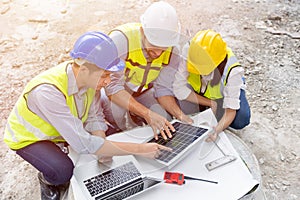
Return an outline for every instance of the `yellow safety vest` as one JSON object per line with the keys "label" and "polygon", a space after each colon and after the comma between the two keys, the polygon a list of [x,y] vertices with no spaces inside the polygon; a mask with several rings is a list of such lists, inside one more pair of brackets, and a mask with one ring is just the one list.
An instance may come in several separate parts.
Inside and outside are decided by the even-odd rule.
{"label": "yellow safety vest", "polygon": [[[63,63],[44,72],[32,79],[26,86],[9,116],[5,131],[4,138],[4,142],[12,149],[16,150],[41,140],[49,140],[55,142],[65,142],[65,141],[53,126],[34,113],[28,108],[27,101],[28,94],[36,87],[42,84],[49,84],[54,86],[62,92],[66,99],[66,102],[72,114],[76,117],[78,117],[78,115],[74,97],[74,95],[68,96],[68,86],[67,65],[73,63],[69,61]],[[81,120],[84,122],[88,119],[88,112],[91,104],[93,100],[95,94],[95,90],[89,88],[87,92],[87,101],[85,102],[86,110]]]}
{"label": "yellow safety vest", "polygon": [[[214,100],[223,98],[223,96],[221,90],[221,86],[223,87],[227,84],[227,80],[229,75],[231,71],[234,67],[240,66],[240,64],[230,48],[227,48],[227,62],[222,75],[221,80],[217,85],[213,86],[211,86],[210,81],[208,83],[205,91],[203,95],[204,96],[210,99]],[[201,76],[197,74],[191,73],[190,72],[188,79],[188,83],[193,87],[194,91],[200,94],[201,90]]]}
{"label": "yellow safety vest", "polygon": [[155,59],[150,63],[148,63],[143,53],[142,48],[141,31],[140,33],[141,23],[130,23],[119,26],[112,31],[120,31],[126,36],[128,43],[128,52],[125,61],[126,61],[125,74],[125,81],[130,82],[135,85],[141,87],[138,89],[142,90],[142,88],[148,88],[150,83],[156,79],[164,65],[168,65],[171,57],[172,47],[170,47],[165,51],[156,59]]}

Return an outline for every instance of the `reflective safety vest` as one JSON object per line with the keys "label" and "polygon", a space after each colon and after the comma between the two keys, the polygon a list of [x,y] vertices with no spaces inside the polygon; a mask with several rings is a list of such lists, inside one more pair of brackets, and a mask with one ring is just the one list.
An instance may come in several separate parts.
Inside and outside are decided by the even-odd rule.
{"label": "reflective safety vest", "polygon": [[149,87],[149,83],[153,81],[158,77],[160,72],[164,65],[168,65],[171,57],[172,47],[170,47],[165,51],[156,59],[155,59],[149,64],[143,53],[142,48],[142,37],[140,29],[142,24],[138,23],[129,23],[120,26],[112,31],[120,31],[126,36],[127,40],[128,48],[128,52],[125,61],[126,61],[125,74],[125,81],[133,84],[139,87],[138,92],[143,90],[143,88],[147,89]]}
{"label": "reflective safety vest", "polygon": [[[33,89],[42,84],[49,84],[55,86],[65,96],[66,102],[71,112],[76,118],[78,115],[74,97],[73,95],[69,96],[68,93],[68,86],[67,65],[73,63],[69,61],[63,63],[44,72],[32,79],[26,86],[13,109],[8,118],[4,136],[4,142],[12,149],[16,150],[41,140],[49,140],[55,142],[65,142],[65,141],[53,126],[34,113],[28,108],[27,101],[28,95]],[[85,112],[81,120],[84,122],[88,119],[88,112],[92,102],[96,91],[92,89],[88,89],[86,95]]]}
{"label": "reflective safety vest", "polygon": [[[210,99],[214,100],[223,98],[222,89],[227,83],[229,75],[231,71],[234,67],[236,67],[240,66],[240,64],[230,48],[227,48],[227,62],[222,75],[221,80],[217,85],[211,86],[210,81],[208,83],[206,87],[205,91],[203,95],[204,96]],[[201,75],[190,73],[188,78],[188,82],[193,88],[196,93],[200,94],[201,92]]]}

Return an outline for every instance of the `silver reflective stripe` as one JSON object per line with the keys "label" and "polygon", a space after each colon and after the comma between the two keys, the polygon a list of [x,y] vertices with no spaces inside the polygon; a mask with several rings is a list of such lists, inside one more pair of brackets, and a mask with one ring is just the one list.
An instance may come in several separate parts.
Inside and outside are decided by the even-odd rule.
{"label": "silver reflective stripe", "polygon": [[35,137],[36,137],[41,140],[51,140],[57,138],[57,136],[48,136],[44,133],[40,131],[41,130],[33,126],[28,122],[20,115],[19,114],[17,109],[15,109],[15,115],[16,115],[18,120],[27,130],[35,135]]}
{"label": "silver reflective stripe", "polygon": [[11,128],[9,123],[7,123],[6,128],[6,129],[10,134],[13,141],[14,142],[19,142],[15,136],[15,134],[13,130]]}
{"label": "silver reflective stripe", "polygon": [[231,56],[228,60],[227,62],[229,65],[230,66],[238,62],[237,58],[235,56]]}

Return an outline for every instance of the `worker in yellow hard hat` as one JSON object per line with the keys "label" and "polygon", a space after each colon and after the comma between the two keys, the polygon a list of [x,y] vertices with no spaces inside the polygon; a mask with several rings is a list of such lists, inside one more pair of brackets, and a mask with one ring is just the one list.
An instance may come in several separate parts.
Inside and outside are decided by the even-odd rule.
{"label": "worker in yellow hard hat", "polygon": [[[113,74],[112,81],[105,89],[108,101],[104,102],[108,105],[106,110],[111,110],[112,118],[109,122],[112,122],[121,129],[126,129],[129,124],[133,126],[138,125],[142,125],[141,119],[152,127],[155,137],[160,132],[165,139],[172,136],[172,131],[176,131],[169,121],[171,117],[160,105],[154,95],[153,91],[153,86],[163,71],[169,71],[178,66],[180,60],[179,53],[177,46],[179,41],[180,25],[175,9],[168,3],[164,1],[159,1],[151,4],[142,15],[139,23],[127,23],[114,28],[109,34],[116,45],[118,49],[119,56],[124,59],[126,64],[124,73]],[[134,120],[124,121],[130,118]],[[125,114],[130,117],[126,119]],[[165,128],[166,132],[163,131]]]}
{"label": "worker in yellow hard hat", "polygon": [[182,48],[182,63],[176,73],[173,83],[173,91],[175,96],[179,102],[185,100],[190,102],[189,110],[180,105],[173,104],[167,111],[181,109],[186,114],[191,114],[191,108],[197,111],[195,105],[199,105],[212,108],[218,120],[218,125],[214,127],[214,131],[209,138],[209,140],[215,140],[220,132],[229,126],[235,129],[241,129],[248,125],[250,120],[250,108],[245,95],[244,70],[233,53],[231,49],[227,47],[226,43],[222,38],[220,34],[212,30],[204,30],[196,33],[196,35]]}

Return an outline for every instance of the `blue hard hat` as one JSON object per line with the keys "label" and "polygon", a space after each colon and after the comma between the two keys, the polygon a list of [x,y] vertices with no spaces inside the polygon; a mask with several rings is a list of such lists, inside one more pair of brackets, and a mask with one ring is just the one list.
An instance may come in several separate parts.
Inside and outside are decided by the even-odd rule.
{"label": "blue hard hat", "polygon": [[114,72],[115,71],[120,71],[124,69],[125,65],[123,61],[119,59],[117,49],[110,37],[103,33],[93,31],[95,32],[88,32],[79,37],[75,44],[73,49],[70,53],[70,56],[74,59],[80,58],[86,60],[91,63],[94,64],[100,68],[105,70]]}

